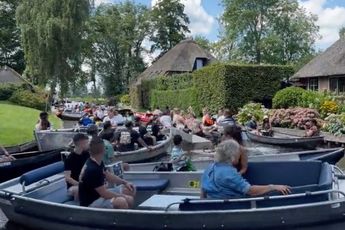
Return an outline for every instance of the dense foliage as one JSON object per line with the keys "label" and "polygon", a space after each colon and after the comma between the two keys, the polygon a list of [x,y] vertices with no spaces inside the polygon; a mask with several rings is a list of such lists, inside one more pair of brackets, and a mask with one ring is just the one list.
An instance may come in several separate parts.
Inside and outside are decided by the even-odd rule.
{"label": "dense foliage", "polygon": [[0,34],[0,67],[7,65],[8,66],[16,70],[17,72],[22,73],[25,68],[24,57],[24,53],[22,48],[20,44],[20,31],[16,24],[15,16],[16,12],[16,8],[21,0],[0,0],[0,29],[1,27]]}
{"label": "dense foliage", "polygon": [[308,13],[300,6],[298,0],[292,0],[288,1],[284,0],[221,0],[224,7],[224,12],[221,18],[221,22],[224,29],[221,41],[225,41],[225,44],[232,44],[229,55],[233,58],[243,61],[253,63],[288,64],[295,62],[314,52],[313,47],[315,40],[319,37],[318,32],[319,28],[316,24],[317,17]]}
{"label": "dense foliage", "polygon": [[33,92],[29,90],[25,90],[21,89],[22,90],[17,90],[14,92],[9,100],[10,101],[15,104],[23,106],[37,109],[42,111],[45,110],[46,110],[46,94],[45,96],[44,92],[37,92],[33,93]]}
{"label": "dense foliage", "polygon": [[[292,68],[284,66],[257,65],[242,65],[220,64],[215,64],[203,68],[191,74],[167,76],[145,81],[137,87],[133,87],[131,91],[131,98],[132,106],[140,105],[140,107],[146,108],[157,105],[164,106],[187,108],[191,106],[195,107],[195,111],[200,112],[201,108],[208,107],[212,112],[216,112],[220,108],[229,108],[234,112],[246,103],[253,101],[260,101],[272,98],[275,93],[279,90],[281,81],[292,74]],[[176,92],[176,97],[172,96],[174,91]],[[169,101],[166,95],[169,95]]]}
{"label": "dense foliage", "polygon": [[325,131],[326,131],[337,136],[340,136],[345,134],[345,113],[340,113],[342,114],[332,114],[330,115],[325,119],[326,123],[323,128],[324,130]]}
{"label": "dense foliage", "polygon": [[320,115],[315,109],[303,108],[293,108],[289,109],[279,109],[271,111],[271,115],[270,119],[272,123],[273,126],[278,127],[291,128],[295,128],[304,129],[305,123],[311,119],[316,119],[318,123],[319,127],[323,125],[323,121],[321,120]]}
{"label": "dense foliage", "polygon": [[266,114],[268,114],[268,109],[264,108],[264,107],[262,104],[258,103],[249,103],[240,108],[238,113],[237,115],[237,119],[239,123],[244,125],[245,124],[254,116],[257,121],[261,122]]}
{"label": "dense foliage", "polygon": [[273,107],[276,108],[285,108],[294,107],[298,106],[300,101],[301,101],[302,96],[305,91],[305,90],[299,87],[289,87],[279,91],[274,95],[273,100]]}

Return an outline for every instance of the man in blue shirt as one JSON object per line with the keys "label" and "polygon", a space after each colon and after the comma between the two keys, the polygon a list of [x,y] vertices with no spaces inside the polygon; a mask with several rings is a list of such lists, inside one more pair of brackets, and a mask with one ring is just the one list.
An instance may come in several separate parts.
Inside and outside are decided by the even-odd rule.
{"label": "man in blue shirt", "polygon": [[250,185],[241,175],[233,165],[238,165],[240,154],[240,146],[235,140],[227,140],[218,145],[216,150],[215,163],[211,164],[204,172],[202,179],[202,183],[201,198],[211,198],[222,199],[239,198],[247,196],[257,196],[265,194],[272,191],[278,191],[285,195],[290,194],[290,188],[285,185]]}

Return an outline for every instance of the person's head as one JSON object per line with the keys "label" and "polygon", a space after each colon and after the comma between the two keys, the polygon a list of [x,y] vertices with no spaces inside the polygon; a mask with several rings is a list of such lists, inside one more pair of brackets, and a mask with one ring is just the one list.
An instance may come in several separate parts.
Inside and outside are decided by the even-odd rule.
{"label": "person's head", "polygon": [[173,142],[175,146],[180,146],[182,142],[182,140],[183,140],[181,135],[175,135],[173,138]]}
{"label": "person's head", "polygon": [[265,122],[268,122],[269,120],[269,118],[266,114],[263,118],[264,123]]}
{"label": "person's head", "polygon": [[307,128],[310,128],[311,126],[311,122],[309,121],[308,120],[305,124],[306,129]]}
{"label": "person's head", "polygon": [[48,120],[48,113],[43,111],[43,112],[40,113],[39,116],[41,120]]}
{"label": "person's head", "polygon": [[91,136],[97,136],[98,134],[98,126],[93,124],[91,125],[87,128],[87,134]]}
{"label": "person's head", "polygon": [[224,115],[224,110],[223,109],[219,109],[218,112],[218,116],[220,116]]}
{"label": "person's head", "polygon": [[90,156],[93,156],[91,157],[102,159],[105,152],[104,140],[99,137],[96,136],[92,138],[90,142]]}
{"label": "person's head", "polygon": [[133,127],[134,126],[132,121],[127,121],[125,125],[126,128],[128,129],[132,129]]}
{"label": "person's head", "polygon": [[179,115],[181,112],[179,108],[174,108],[174,114],[175,114]]}
{"label": "person's head", "polygon": [[242,131],[241,127],[237,126],[231,126],[229,125],[224,127],[224,137],[228,139],[233,139],[239,143],[241,145],[243,144]]}
{"label": "person's head", "polygon": [[252,121],[256,121],[256,117],[253,115],[252,114],[251,119]]}
{"label": "person's head", "polygon": [[115,116],[117,116],[119,114],[118,110],[113,110],[114,117]]}
{"label": "person's head", "polygon": [[89,147],[89,140],[88,136],[82,133],[78,133],[74,135],[73,140],[73,144],[74,142],[75,147],[83,151],[87,150]]}
{"label": "person's head", "polygon": [[240,155],[240,145],[234,140],[225,140],[217,146],[216,151],[215,158],[215,162],[220,163],[229,163],[233,165],[237,165],[239,163]]}
{"label": "person's head", "polygon": [[232,114],[230,110],[229,109],[225,109],[224,112],[224,116],[227,118],[232,117]]}
{"label": "person's head", "polygon": [[104,121],[103,128],[104,130],[108,130],[111,129],[112,126],[110,121],[106,121],[105,123]]}
{"label": "person's head", "polygon": [[207,115],[209,112],[208,108],[206,107],[202,109],[202,111],[203,115]]}
{"label": "person's head", "polygon": [[108,112],[108,117],[110,118],[114,117],[114,109],[109,109]]}

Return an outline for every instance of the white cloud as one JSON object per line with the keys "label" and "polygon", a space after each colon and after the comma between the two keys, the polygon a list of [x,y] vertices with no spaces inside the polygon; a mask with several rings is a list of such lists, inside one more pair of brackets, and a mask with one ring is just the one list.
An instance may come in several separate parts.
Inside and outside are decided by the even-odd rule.
{"label": "white cloud", "polygon": [[[212,31],[212,27],[213,27],[216,21],[215,18],[207,13],[202,5],[202,1],[200,0],[180,0],[181,3],[185,5],[185,9],[184,11],[188,16],[190,20],[189,28],[191,32],[191,35],[195,36],[196,35],[207,35]],[[151,0],[151,5],[153,6],[160,0]]]}
{"label": "white cloud", "polygon": [[320,33],[322,37],[321,39],[317,41],[316,46],[323,49],[326,48],[336,41],[339,37],[339,29],[345,25],[345,7],[336,6],[332,7],[326,7],[327,0],[300,0],[300,4],[309,12],[317,15],[318,17],[317,25],[320,27]]}
{"label": "white cloud", "polygon": [[94,1],[96,7],[103,3],[110,3],[113,1],[109,0],[94,0]]}

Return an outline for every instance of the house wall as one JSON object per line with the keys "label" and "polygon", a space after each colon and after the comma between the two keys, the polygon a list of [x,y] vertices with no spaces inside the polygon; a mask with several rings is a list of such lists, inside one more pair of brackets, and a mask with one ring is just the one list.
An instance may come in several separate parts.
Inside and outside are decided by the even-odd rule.
{"label": "house wall", "polygon": [[319,77],[319,91],[323,92],[324,91],[329,91],[329,77]]}

